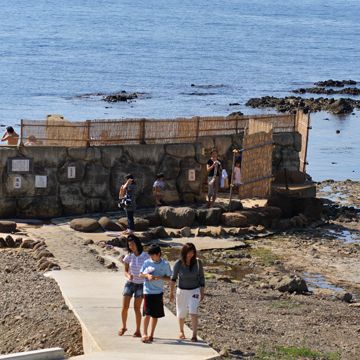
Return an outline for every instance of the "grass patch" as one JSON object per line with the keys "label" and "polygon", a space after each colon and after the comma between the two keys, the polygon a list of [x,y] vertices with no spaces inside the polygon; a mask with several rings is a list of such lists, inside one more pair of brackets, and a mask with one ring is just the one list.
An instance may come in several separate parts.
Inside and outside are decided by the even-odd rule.
{"label": "grass patch", "polygon": [[279,259],[279,257],[273,253],[270,249],[262,248],[253,248],[255,249],[251,249],[250,252],[251,256],[256,258],[260,260],[265,266],[269,266],[274,264],[275,261]]}
{"label": "grass patch", "polygon": [[304,347],[296,347],[292,346],[288,347],[284,346],[278,346],[272,351],[268,351],[262,350],[257,356],[256,354],[255,360],[294,360],[298,359],[298,360],[302,359],[313,360],[340,360],[340,354],[332,352],[327,353],[323,353]]}

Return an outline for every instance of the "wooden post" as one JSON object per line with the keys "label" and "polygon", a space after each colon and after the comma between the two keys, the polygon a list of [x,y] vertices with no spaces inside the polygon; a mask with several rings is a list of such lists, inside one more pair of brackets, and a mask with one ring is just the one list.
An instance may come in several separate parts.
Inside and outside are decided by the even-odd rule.
{"label": "wooden post", "polygon": [[20,141],[19,146],[24,146],[23,139],[23,125],[24,127],[23,123],[23,119],[21,119],[20,128]]}
{"label": "wooden post", "polygon": [[235,158],[239,151],[238,149],[234,149],[233,152],[232,166],[231,171],[230,191],[229,200],[229,206],[228,208],[230,212],[231,210],[231,206],[233,185],[233,175],[235,163]]}
{"label": "wooden post", "polygon": [[90,120],[86,120],[87,131],[87,135],[86,146],[89,147],[90,147],[90,143],[91,139],[90,138],[90,126],[91,124]]}
{"label": "wooden post", "polygon": [[146,137],[145,131],[146,131],[145,129],[146,121],[147,120],[144,119],[140,120],[139,139],[139,143],[142,144],[146,144],[146,140],[145,135]]}
{"label": "wooden post", "polygon": [[200,117],[196,117],[196,133],[195,137],[196,135],[196,139],[197,141],[199,137],[200,121]]}

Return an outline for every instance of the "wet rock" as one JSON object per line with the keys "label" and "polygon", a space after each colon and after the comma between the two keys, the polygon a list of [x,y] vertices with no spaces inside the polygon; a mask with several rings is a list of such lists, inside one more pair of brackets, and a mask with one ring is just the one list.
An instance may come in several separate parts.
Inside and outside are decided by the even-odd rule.
{"label": "wet rock", "polygon": [[269,282],[269,286],[272,288],[281,292],[285,292],[303,294],[308,292],[308,288],[306,283],[304,279],[303,279],[299,276],[295,275],[289,276],[290,275],[286,275],[282,277],[276,277],[272,278]]}
{"label": "wet rock", "polygon": [[0,232],[3,233],[11,233],[15,232],[17,226],[16,222],[10,221],[0,221]]}
{"label": "wet rock", "polygon": [[354,109],[354,107],[349,100],[350,99],[346,99],[340,98],[342,99],[337,100],[328,107],[329,111],[330,111],[334,114],[344,114],[351,113]]}
{"label": "wet rock", "polygon": [[70,227],[75,230],[81,232],[94,232],[100,229],[100,226],[97,220],[89,218],[79,218],[77,219],[73,219],[70,223]]}
{"label": "wet rock", "polygon": [[342,87],[346,85],[356,85],[357,83],[356,81],[349,79],[351,80],[340,80],[342,81],[330,79],[323,81],[315,82],[314,85],[324,87]]}
{"label": "wet rock", "polygon": [[[227,117],[230,118],[236,117],[240,117],[244,115],[241,111],[238,111],[230,113]],[[236,103],[233,103],[233,105],[229,104],[231,106],[236,105],[240,105]]]}
{"label": "wet rock", "polygon": [[187,207],[176,208],[165,206],[158,209],[158,213],[161,219],[162,225],[167,226],[173,228],[182,228],[186,226],[190,226],[194,223],[196,213],[194,209]]}
{"label": "wet rock", "polygon": [[137,93],[128,93],[125,91],[121,91],[120,93],[116,93],[104,96],[102,100],[108,102],[112,103],[117,102],[125,102],[139,98]]}
{"label": "wet rock", "polygon": [[99,224],[104,231],[121,231],[125,229],[123,226],[121,226],[113,221],[107,217],[103,216],[105,217],[101,217],[98,221]]}

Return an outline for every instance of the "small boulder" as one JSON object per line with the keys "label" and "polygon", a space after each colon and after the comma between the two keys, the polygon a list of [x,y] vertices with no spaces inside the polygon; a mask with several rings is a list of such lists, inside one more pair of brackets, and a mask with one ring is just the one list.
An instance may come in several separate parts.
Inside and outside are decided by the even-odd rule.
{"label": "small boulder", "polygon": [[152,233],[152,238],[155,239],[159,239],[168,238],[169,236],[164,227],[163,226],[159,226],[150,230],[151,235]]}
{"label": "small boulder", "polygon": [[143,244],[147,244],[151,242],[153,240],[152,233],[148,231],[144,231],[142,232],[138,232],[137,235],[140,240]]}
{"label": "small boulder", "polygon": [[0,248],[6,248],[7,246],[6,242],[5,242],[4,238],[0,237]]}
{"label": "small boulder", "polygon": [[338,294],[337,297],[340,300],[347,303],[351,303],[353,300],[353,295],[350,293],[346,292],[342,292]]}
{"label": "small boulder", "polygon": [[36,241],[31,239],[24,239],[21,244],[20,247],[23,248],[31,249],[35,247]]}
{"label": "small boulder", "polygon": [[149,221],[149,225],[150,227],[154,227],[161,226],[162,225],[160,216],[159,216],[158,212],[154,212],[156,213],[149,214],[145,216],[144,215],[144,219],[148,220]]}
{"label": "small boulder", "polygon": [[0,221],[0,233],[11,233],[15,232],[17,226],[16,222],[10,221]]}
{"label": "small boulder", "polygon": [[180,229],[186,226],[190,226],[194,223],[196,213],[194,209],[187,207],[176,208],[167,206],[165,206],[158,209],[158,213],[161,219],[161,222],[163,226]]}
{"label": "small boulder", "polygon": [[196,212],[196,219],[200,225],[205,225],[216,226],[220,224],[221,220],[221,216],[223,212],[224,212],[222,208],[218,208],[214,207],[215,208],[205,209],[198,209]]}
{"label": "small boulder", "polygon": [[287,292],[292,293],[303,294],[308,292],[308,288],[306,283],[304,279],[299,276],[295,275],[292,276],[286,275],[280,278],[276,277],[275,277],[271,279],[269,283],[270,287],[281,292]]}
{"label": "small boulder", "polygon": [[241,200],[237,199],[232,199],[230,204],[229,202],[229,211],[232,212],[236,211],[244,209],[243,208],[243,204],[242,206]]}
{"label": "small boulder", "polygon": [[192,235],[191,230],[191,228],[187,226],[185,228],[184,226],[181,230],[180,228],[180,233],[182,237],[190,237]]}
{"label": "small boulder", "polygon": [[98,221],[99,224],[104,231],[120,231],[124,230],[124,228],[107,217],[103,216],[105,217],[101,217]]}
{"label": "small boulder", "polygon": [[117,237],[110,240],[106,241],[106,244],[122,248],[126,248],[127,244],[127,238],[125,237]]}
{"label": "small boulder", "polygon": [[73,219],[70,223],[70,227],[75,230],[81,232],[94,232],[100,229],[100,226],[97,220],[89,218],[79,218],[77,219]]}
{"label": "small boulder", "polygon": [[[135,231],[144,231],[148,230],[149,226],[149,220],[143,218],[135,217],[134,219]],[[118,219],[118,223],[125,228],[127,228],[127,226],[128,222],[126,217],[125,217]]]}
{"label": "small boulder", "polygon": [[221,217],[222,224],[226,226],[233,227],[245,227],[249,226],[249,222],[247,216],[244,215],[238,212],[230,212],[226,213],[223,213]]}
{"label": "small boulder", "polygon": [[6,247],[14,248],[16,246],[15,243],[14,239],[11,237],[13,236],[7,235],[5,238]]}

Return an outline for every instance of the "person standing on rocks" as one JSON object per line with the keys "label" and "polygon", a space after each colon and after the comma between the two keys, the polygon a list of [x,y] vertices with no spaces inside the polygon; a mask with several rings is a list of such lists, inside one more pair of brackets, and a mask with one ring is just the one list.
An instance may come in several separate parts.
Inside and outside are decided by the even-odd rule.
{"label": "person standing on rocks", "polygon": [[208,201],[207,206],[210,207],[213,205],[216,199],[219,187],[220,175],[222,172],[222,167],[220,162],[218,159],[218,155],[217,150],[212,150],[210,159],[209,159],[207,163],[208,183]]}
{"label": "person standing on rocks", "polygon": [[141,332],[140,328],[141,324],[141,306],[143,298],[143,287],[144,279],[140,277],[140,270],[145,261],[149,259],[149,255],[143,251],[143,247],[139,238],[132,234],[130,234],[127,239],[127,246],[128,254],[124,257],[122,261],[125,267],[125,275],[127,279],[123,292],[123,305],[121,314],[122,322],[122,326],[117,335],[122,336],[127,330],[127,323],[128,311],[131,299],[134,295],[134,307],[136,323],[136,329],[132,337],[141,337]]}
{"label": "person standing on rocks", "polygon": [[1,141],[7,141],[8,145],[16,146],[18,142],[19,136],[11,126],[7,126],[6,131],[3,136],[2,135]]}
{"label": "person standing on rocks", "polygon": [[135,229],[134,220],[134,213],[136,206],[135,202],[136,200],[135,194],[136,192],[136,183],[132,174],[128,174],[125,178],[125,183],[120,187],[119,194],[120,203],[125,212],[127,216],[128,223],[128,227],[126,231],[127,235],[133,233]]}
{"label": "person standing on rocks", "polygon": [[159,173],[158,175],[157,173],[156,179],[153,185],[153,193],[155,200],[156,206],[160,206],[164,205],[164,201],[163,201],[165,186],[164,178],[164,174],[163,173]]}
{"label": "person standing on rocks", "polygon": [[197,259],[196,246],[192,243],[186,243],[181,250],[181,257],[174,265],[170,288],[170,301],[174,301],[174,291],[176,282],[178,282],[176,293],[176,311],[179,322],[180,331],[179,338],[181,339],[185,339],[184,327],[185,319],[188,313],[190,313],[193,333],[190,341],[197,342],[198,316],[198,307],[204,296],[205,279],[203,267],[201,260]]}

